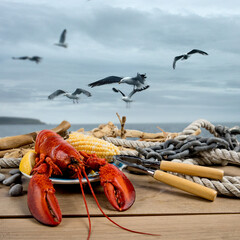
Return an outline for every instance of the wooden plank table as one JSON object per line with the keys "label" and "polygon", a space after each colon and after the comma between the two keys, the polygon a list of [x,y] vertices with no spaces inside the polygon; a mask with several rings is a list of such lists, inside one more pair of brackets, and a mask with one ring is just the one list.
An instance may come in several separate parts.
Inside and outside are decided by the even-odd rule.
{"label": "wooden plank table", "polygon": [[[149,176],[132,174],[125,172],[135,187],[136,193],[136,200],[134,204],[128,211],[122,212],[115,211],[107,200],[99,183],[93,183],[94,190],[101,205],[106,214],[119,224],[133,230],[161,234],[161,236],[150,236],[137,234],[125,231],[114,225],[105,218],[98,209],[88,187],[85,187],[85,191],[92,222],[92,230],[91,239],[131,239],[147,239],[151,240],[156,239],[168,240],[177,239],[191,240],[196,239],[240,239],[240,199],[220,196],[213,202],[194,196],[166,185],[155,180]],[[9,187],[0,184],[0,240],[17,239],[55,239],[86,239],[88,232],[88,221],[86,216],[86,212],[79,185],[55,185],[57,197],[62,211],[63,217],[62,223],[56,227],[49,227],[38,223],[31,215],[27,206],[27,191],[28,179],[23,178],[24,194],[18,197],[10,197],[8,194]],[[225,175],[240,176],[240,169],[232,166],[228,166],[223,168]],[[2,173],[7,174],[10,169],[1,169]]]}

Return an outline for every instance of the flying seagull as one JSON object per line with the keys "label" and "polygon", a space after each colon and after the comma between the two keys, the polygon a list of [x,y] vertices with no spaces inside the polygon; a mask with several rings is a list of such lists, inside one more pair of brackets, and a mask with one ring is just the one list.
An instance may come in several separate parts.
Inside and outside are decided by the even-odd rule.
{"label": "flying seagull", "polygon": [[181,59],[182,60],[186,60],[193,54],[198,53],[203,55],[207,55],[209,54],[201,50],[195,49],[194,49],[189,52],[185,54],[178,56],[175,57],[173,63],[173,68],[174,70],[176,66],[176,62]]}
{"label": "flying seagull", "polygon": [[65,91],[60,89],[58,90],[57,90],[48,96],[48,99],[52,100],[53,99],[58,96],[63,94],[64,96],[68,97],[68,98],[73,100],[73,103],[78,103],[79,98],[80,97],[76,96],[82,93],[89,97],[92,96],[91,93],[83,89],[79,88],[77,88],[73,93],[69,93]]}
{"label": "flying seagull", "polygon": [[29,60],[37,63],[37,64],[43,59],[41,57],[37,56],[30,57],[26,56],[22,56],[24,57],[12,57],[12,59],[17,60]]}
{"label": "flying seagull", "polygon": [[127,105],[125,106],[129,107],[130,106],[130,102],[132,102],[134,101],[130,98],[137,92],[139,92],[144,90],[148,88],[150,86],[146,86],[146,87],[141,89],[137,89],[137,88],[132,90],[127,97],[121,90],[114,88],[111,89],[115,92],[119,92],[122,96],[122,100],[126,102]]}
{"label": "flying seagull", "polygon": [[102,85],[116,83],[120,83],[118,84],[125,83],[131,85],[133,85],[134,89],[144,89],[147,87],[149,87],[149,85],[145,85],[145,79],[147,78],[146,74],[140,74],[138,72],[136,77],[126,77],[110,76],[97,81],[92,83],[88,84],[89,87],[101,86]]}
{"label": "flying seagull", "polygon": [[65,43],[67,30],[65,29],[64,28],[63,32],[62,32],[58,43],[55,43],[55,45],[66,48],[69,46]]}

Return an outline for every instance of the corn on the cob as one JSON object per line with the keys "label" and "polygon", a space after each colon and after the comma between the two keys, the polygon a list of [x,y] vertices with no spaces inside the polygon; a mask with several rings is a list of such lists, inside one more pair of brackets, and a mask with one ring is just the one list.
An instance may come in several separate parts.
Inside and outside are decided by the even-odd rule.
{"label": "corn on the cob", "polygon": [[67,142],[71,144],[76,150],[81,151],[85,151],[85,152],[90,154],[95,152],[97,156],[101,158],[105,158],[107,161],[111,161],[114,155],[116,155],[120,154],[118,147],[106,141],[89,135],[85,135],[81,133],[77,132],[73,132],[69,134],[69,139],[68,137]]}

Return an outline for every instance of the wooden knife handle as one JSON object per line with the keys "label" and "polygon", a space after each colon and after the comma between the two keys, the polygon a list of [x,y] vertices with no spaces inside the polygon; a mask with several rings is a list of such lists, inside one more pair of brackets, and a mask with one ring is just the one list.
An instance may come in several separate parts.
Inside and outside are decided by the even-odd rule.
{"label": "wooden knife handle", "polygon": [[191,164],[179,163],[167,161],[161,161],[160,165],[160,169],[166,171],[168,171],[180,173],[188,175],[203,177],[214,179],[221,180],[223,179],[224,171],[222,170],[208,167],[192,165]]}
{"label": "wooden knife handle", "polygon": [[187,192],[212,201],[214,201],[217,195],[217,192],[214,190],[201,185],[182,178],[176,176],[159,170],[156,170],[153,176],[156,180],[160,181],[169,185],[177,188]]}

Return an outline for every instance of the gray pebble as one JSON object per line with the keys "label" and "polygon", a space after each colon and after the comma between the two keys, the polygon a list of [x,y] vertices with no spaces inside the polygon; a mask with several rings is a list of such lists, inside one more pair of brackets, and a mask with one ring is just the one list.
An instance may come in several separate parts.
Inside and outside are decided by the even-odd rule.
{"label": "gray pebble", "polygon": [[9,193],[10,196],[17,196],[22,195],[23,191],[23,186],[20,184],[15,184],[14,186],[10,188]]}
{"label": "gray pebble", "polygon": [[21,173],[19,169],[14,169],[12,170],[11,171],[10,169],[9,174],[13,175],[17,173]]}
{"label": "gray pebble", "polygon": [[0,173],[0,182],[4,181],[6,177],[5,176],[4,174]]}
{"label": "gray pebble", "polygon": [[15,174],[9,177],[3,181],[3,184],[7,186],[9,186],[13,183],[19,182],[21,179],[21,175],[22,174],[19,173]]}

